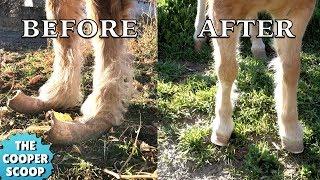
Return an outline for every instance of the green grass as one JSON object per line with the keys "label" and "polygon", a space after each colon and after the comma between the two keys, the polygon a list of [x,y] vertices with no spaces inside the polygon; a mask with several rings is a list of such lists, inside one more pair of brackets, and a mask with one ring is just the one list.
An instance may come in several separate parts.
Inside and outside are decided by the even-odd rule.
{"label": "green grass", "polygon": [[179,137],[179,149],[185,154],[190,156],[191,158],[190,160],[194,159],[197,166],[201,165],[200,163],[207,160],[212,158],[215,154],[215,149],[213,145],[209,144],[206,138],[209,135],[210,129],[201,127],[199,126],[192,126],[190,127],[189,127],[183,131],[181,133]]}
{"label": "green grass", "polygon": [[[319,7],[307,30],[307,34],[303,41],[303,51],[301,55],[302,68],[298,92],[298,98],[299,118],[304,128],[304,134],[305,152],[299,155],[294,155],[280,149],[280,140],[278,136],[274,96],[273,72],[267,68],[268,62],[257,59],[251,56],[249,39],[243,39],[241,48],[242,52],[239,58],[240,70],[236,81],[238,97],[233,114],[233,119],[235,123],[235,128],[230,140],[230,144],[226,147],[219,147],[210,143],[210,129],[211,119],[214,115],[216,84],[217,79],[211,66],[214,61],[211,54],[211,47],[207,45],[202,52],[198,53],[193,50],[193,26],[196,10],[196,0],[159,0],[159,61],[158,66],[157,105],[162,114],[161,125],[159,131],[159,142],[170,139],[177,143],[179,151],[183,154],[183,158],[188,159],[191,163],[197,165],[190,167],[195,174],[199,168],[218,162],[227,162],[226,170],[233,176],[242,179],[256,179],[260,178],[269,179],[320,179],[320,105],[320,55],[319,51],[320,43],[318,26],[320,21],[319,13]],[[271,44],[270,39],[265,41]]]}
{"label": "green grass", "polygon": [[245,155],[244,160],[245,160],[244,164],[244,168],[247,173],[248,173],[250,178],[259,179],[257,178],[264,177],[272,177],[275,179],[281,178],[283,169],[282,165],[280,163],[276,154],[270,150],[267,144],[262,142],[256,145],[250,145],[249,148],[248,153]]}
{"label": "green grass", "polygon": [[[110,131],[95,139],[75,145],[69,146],[52,146],[52,150],[56,155],[53,162],[54,172],[51,179],[110,179],[114,178],[103,171],[105,169],[126,175],[133,175],[141,174],[141,172],[152,173],[156,170],[157,152],[157,129],[155,120],[158,115],[155,105],[155,84],[154,80],[156,75],[154,67],[157,60],[157,41],[156,26],[153,20],[148,23],[145,23],[140,27],[139,38],[130,42],[130,46],[134,56],[135,75],[136,79],[135,85],[138,91],[135,98],[132,101],[125,116],[125,121],[122,126],[115,127]],[[0,65],[0,138],[14,129],[25,129],[30,126],[39,127],[50,123],[45,121],[45,113],[34,115],[25,115],[14,112],[6,107],[7,99],[13,95],[13,91],[19,89],[29,95],[37,95],[39,87],[48,79],[52,70],[53,56],[53,51],[51,47],[47,49],[19,51],[17,52],[0,50],[0,58],[6,59]],[[85,58],[85,62],[82,72],[82,90],[85,97],[92,92],[92,83],[93,59],[92,52],[87,52]],[[79,115],[79,107],[65,111],[74,117]],[[141,129],[135,149],[134,144],[141,119]],[[42,77],[37,81],[30,84],[30,79],[38,75]],[[130,157],[131,152],[133,152],[132,156],[129,162],[125,165],[126,160]],[[148,47],[150,51],[144,51],[145,47]],[[41,137],[43,132],[38,132]]]}

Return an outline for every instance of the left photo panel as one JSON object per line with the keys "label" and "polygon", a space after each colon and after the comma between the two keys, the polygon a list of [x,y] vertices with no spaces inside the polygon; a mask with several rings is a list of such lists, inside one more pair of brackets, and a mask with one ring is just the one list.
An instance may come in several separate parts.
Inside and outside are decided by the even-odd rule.
{"label": "left photo panel", "polygon": [[157,179],[157,111],[155,107],[156,72],[155,68],[157,61],[157,12],[156,2],[151,0],[13,0],[0,1],[0,162],[0,179],[47,179]]}

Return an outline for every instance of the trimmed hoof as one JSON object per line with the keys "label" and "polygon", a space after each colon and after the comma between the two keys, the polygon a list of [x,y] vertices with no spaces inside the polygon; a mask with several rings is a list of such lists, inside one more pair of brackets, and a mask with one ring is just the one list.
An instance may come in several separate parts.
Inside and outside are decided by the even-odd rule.
{"label": "trimmed hoof", "polygon": [[259,59],[266,60],[267,58],[266,52],[264,48],[262,49],[251,49],[252,52],[254,56],[255,57]]}
{"label": "trimmed hoof", "polygon": [[301,141],[297,140],[299,141],[294,140],[290,140],[287,138],[281,137],[281,142],[283,149],[285,149],[290,152],[294,154],[298,154],[303,152],[304,151],[304,147],[302,139]]}
{"label": "trimmed hoof", "polygon": [[8,100],[7,105],[9,107],[15,111],[20,113],[27,114],[31,114],[40,113],[44,111],[50,110],[50,105],[37,98],[25,95],[22,91],[18,90],[13,98]]}
{"label": "trimmed hoof", "polygon": [[46,114],[46,119],[50,121],[51,121],[51,129],[45,133],[46,137],[47,140],[54,144],[73,144],[78,143],[97,137],[112,127],[112,125],[108,123],[107,122],[105,118],[89,118],[87,119],[83,117],[78,118],[72,121],[65,121],[59,120],[56,116],[54,112],[51,111]]}
{"label": "trimmed hoof", "polygon": [[212,129],[211,142],[219,146],[227,146],[232,133],[234,128],[234,125],[232,119],[223,119],[223,120],[218,117],[212,117]]}
{"label": "trimmed hoof", "polygon": [[211,136],[211,142],[215,144],[215,145],[222,146],[227,146],[230,138],[230,136],[225,136],[219,133],[215,132],[213,132]]}

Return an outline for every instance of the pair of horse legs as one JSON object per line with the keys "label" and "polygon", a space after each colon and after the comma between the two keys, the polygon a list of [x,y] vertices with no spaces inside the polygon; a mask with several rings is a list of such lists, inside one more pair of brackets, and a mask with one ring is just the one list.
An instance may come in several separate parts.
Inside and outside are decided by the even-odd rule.
{"label": "pair of horse legs", "polygon": [[[52,127],[48,133],[48,138],[54,143],[75,143],[96,136],[109,128],[113,125],[119,125],[122,121],[125,108],[125,104],[130,98],[132,88],[131,86],[133,78],[131,68],[131,63],[128,57],[125,40],[118,38],[100,38],[96,35],[92,40],[92,44],[94,49],[95,61],[93,76],[93,91],[84,102],[81,107],[82,116],[78,118],[73,122],[64,122],[57,120],[53,113],[48,113],[48,118],[53,121]],[[80,105],[82,101],[81,86],[81,74],[83,47],[80,36],[74,32],[69,31],[70,38],[59,38],[53,39],[54,55],[53,73],[47,82],[40,88],[38,97],[29,97],[20,92],[12,99],[8,103],[11,108],[22,113],[38,113],[54,109],[65,109]],[[84,2],[76,0],[46,0],[46,11],[48,19],[54,19],[58,21],[57,32],[61,33],[61,25],[58,20],[65,19],[74,19],[78,22],[83,18],[85,4],[87,13],[88,18],[94,20],[98,23],[100,19],[113,19],[119,22],[127,17],[129,1],[123,0],[87,0]],[[121,27],[116,30],[120,31]]]}
{"label": "pair of horse legs", "polygon": [[[259,2],[261,7],[255,4],[259,8],[246,12],[235,10],[238,9],[245,9],[245,6],[250,6],[250,4],[242,4],[239,8],[239,4],[226,0],[217,2],[211,1],[209,4],[209,18],[215,20],[216,27],[220,27],[219,23],[219,19],[240,19],[250,17],[250,14],[254,14],[266,7],[275,19],[290,19],[293,23],[292,31],[296,38],[280,38],[274,40],[275,47],[278,57],[272,61],[272,65],[275,71],[275,81],[276,83],[275,96],[280,138],[281,138],[283,148],[293,153],[300,153],[304,150],[303,141],[303,132],[302,127],[298,120],[297,99],[297,89],[300,70],[300,54],[303,36],[314,8],[315,0],[288,2],[283,4],[288,4],[278,8],[276,1],[272,1]],[[218,77],[218,88],[216,96],[215,115],[213,122],[211,141],[215,144],[222,146],[226,146],[233,130],[234,126],[232,119],[233,103],[231,99],[234,84],[238,71],[238,65],[236,59],[237,49],[240,31],[236,26],[234,33],[230,32],[230,38],[218,38],[213,40],[214,47],[215,67],[216,73]],[[224,7],[224,2],[231,2]],[[236,8],[232,11],[229,9]],[[229,4],[234,3],[234,6]]]}
{"label": "pair of horse legs", "polygon": [[[203,38],[198,38],[199,33],[200,34],[206,19],[206,14],[207,10],[206,5],[207,7],[207,0],[198,0],[197,3],[197,12],[194,27],[195,25],[195,31],[193,36],[195,44],[195,48],[196,50],[200,50],[203,43],[207,39]],[[250,26],[251,38],[252,47],[251,45],[251,51],[255,57],[262,59],[266,59],[267,58],[265,49],[265,45],[262,39],[263,38],[257,38],[258,32],[258,27],[256,26]],[[248,19],[257,19],[256,15],[251,18]]]}

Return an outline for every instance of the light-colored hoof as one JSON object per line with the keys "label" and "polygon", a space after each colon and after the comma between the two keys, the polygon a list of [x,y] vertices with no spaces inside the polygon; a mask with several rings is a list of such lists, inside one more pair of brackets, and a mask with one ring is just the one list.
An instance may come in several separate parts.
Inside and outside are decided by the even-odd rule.
{"label": "light-colored hoof", "polygon": [[266,60],[267,58],[266,52],[264,48],[261,48],[257,49],[251,49],[252,53],[254,56],[254,57],[259,59]]}
{"label": "light-colored hoof", "polygon": [[49,105],[46,103],[37,98],[25,95],[22,91],[18,90],[13,98],[8,100],[7,105],[9,107],[15,111],[20,113],[27,114],[31,114],[40,113],[44,111],[50,110],[50,105]]}
{"label": "light-colored hoof", "polygon": [[283,149],[285,149],[290,152],[294,154],[298,154],[303,152],[304,151],[304,147],[303,142],[302,140],[290,140],[286,138],[282,137],[281,138],[281,142]]}
{"label": "light-colored hoof", "polygon": [[216,132],[213,132],[211,136],[211,142],[216,145],[221,146],[227,146],[230,138],[230,136],[226,136]]}
{"label": "light-colored hoof", "polygon": [[74,120],[68,121],[64,121],[58,118],[52,110],[46,114],[46,119],[51,122],[51,129],[45,133],[47,140],[54,144],[73,144],[82,142],[90,139],[95,138],[100,135],[104,132],[109,130],[113,126],[107,122],[105,118],[87,118],[81,117]]}

